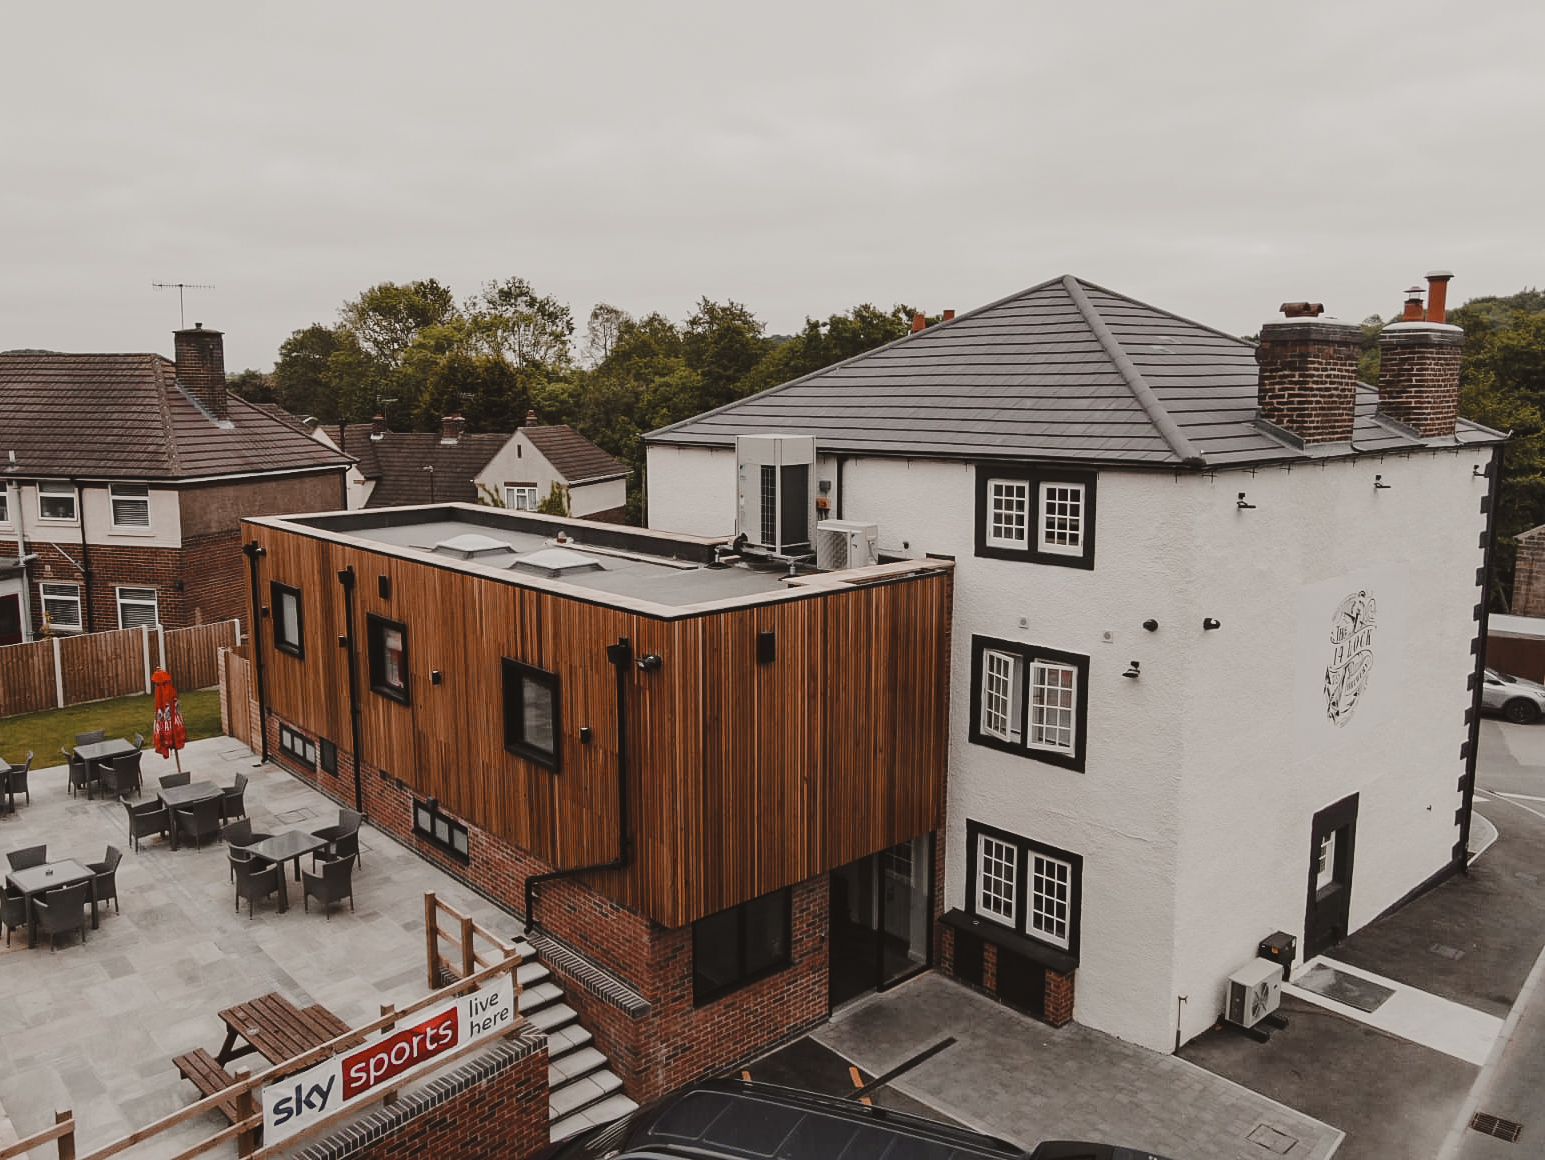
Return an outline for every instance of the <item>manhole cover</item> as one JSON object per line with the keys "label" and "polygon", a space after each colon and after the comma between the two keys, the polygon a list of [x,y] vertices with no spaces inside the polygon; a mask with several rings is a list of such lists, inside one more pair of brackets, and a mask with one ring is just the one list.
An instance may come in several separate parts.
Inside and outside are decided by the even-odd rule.
{"label": "manhole cover", "polygon": [[1298,1143],[1298,1139],[1281,1132],[1263,1123],[1258,1125],[1246,1136],[1249,1141],[1261,1146],[1274,1153],[1285,1155]]}
{"label": "manhole cover", "polygon": [[1471,1128],[1479,1132],[1510,1142],[1516,1142],[1520,1135],[1523,1124],[1485,1113],[1475,1113],[1470,1124]]}
{"label": "manhole cover", "polygon": [[1459,949],[1442,944],[1433,944],[1430,948],[1431,952],[1449,959],[1457,960],[1463,956],[1465,952]]}
{"label": "manhole cover", "polygon": [[1363,978],[1320,964],[1293,981],[1298,987],[1352,1007],[1370,1014],[1395,993],[1393,989]]}

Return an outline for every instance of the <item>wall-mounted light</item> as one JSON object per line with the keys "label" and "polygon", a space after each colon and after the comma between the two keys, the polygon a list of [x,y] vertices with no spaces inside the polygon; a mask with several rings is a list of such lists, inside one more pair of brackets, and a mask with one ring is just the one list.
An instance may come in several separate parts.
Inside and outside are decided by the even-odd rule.
{"label": "wall-mounted light", "polygon": [[1237,507],[1242,510],[1249,510],[1254,509],[1256,505],[1246,502],[1246,492],[1239,492],[1237,500]]}
{"label": "wall-mounted light", "polygon": [[658,654],[648,653],[639,658],[636,663],[639,670],[645,672],[652,672],[660,670],[663,663],[662,659]]}
{"label": "wall-mounted light", "polygon": [[269,618],[271,615],[271,610],[269,606],[262,606],[260,609],[260,618]]}
{"label": "wall-mounted light", "polygon": [[1122,676],[1126,678],[1136,679],[1140,677],[1140,662],[1132,659],[1127,670],[1123,672]]}
{"label": "wall-mounted light", "polygon": [[391,595],[391,580],[389,576],[382,574],[378,576],[378,596],[382,599],[389,599]]}
{"label": "wall-mounted light", "polygon": [[1215,618],[1209,617],[1205,617],[1202,623],[1203,629],[1207,631],[1215,630],[1221,628],[1221,622]]}
{"label": "wall-mounted light", "polygon": [[1482,469],[1481,465],[1475,463],[1472,470],[1472,476],[1479,478],[1486,478],[1488,473]]}
{"label": "wall-mounted light", "polygon": [[763,631],[757,633],[756,650],[757,663],[764,664],[773,662],[776,658],[776,640],[775,633],[771,631]]}
{"label": "wall-mounted light", "polygon": [[579,731],[579,739],[582,744],[589,744],[592,737],[592,729],[588,727],[581,727]]}
{"label": "wall-mounted light", "polygon": [[434,685],[440,685],[442,682],[442,674],[440,670],[431,670],[430,676],[431,684]]}
{"label": "wall-mounted light", "polygon": [[1153,632],[1158,631],[1159,625],[1158,620],[1150,618],[1144,621],[1142,626],[1146,631]]}
{"label": "wall-mounted light", "polygon": [[1382,474],[1375,474],[1374,485],[1373,485],[1376,490],[1388,489],[1392,486],[1382,482]]}
{"label": "wall-mounted light", "polygon": [[349,637],[345,634],[340,634],[337,639],[340,649],[347,649],[349,646]]}

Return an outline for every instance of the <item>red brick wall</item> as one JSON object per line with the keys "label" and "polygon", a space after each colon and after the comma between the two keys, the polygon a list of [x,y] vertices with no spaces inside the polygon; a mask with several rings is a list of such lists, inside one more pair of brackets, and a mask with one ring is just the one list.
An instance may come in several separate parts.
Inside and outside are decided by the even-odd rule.
{"label": "red brick wall", "polygon": [[1300,437],[1306,443],[1343,442],[1351,439],[1360,328],[1354,325],[1327,320],[1300,318],[1263,325],[1257,355],[1259,366],[1258,398],[1260,417]]}
{"label": "red brick wall", "polygon": [[1525,534],[1517,538],[1517,552],[1510,610],[1514,615],[1529,616],[1545,616],[1545,532],[1537,535]]}
{"label": "red brick wall", "polygon": [[1380,363],[1379,380],[1380,412],[1419,431],[1426,438],[1453,435],[1456,425],[1459,395],[1459,376],[1463,335],[1457,328],[1413,323],[1386,328],[1379,337]]}

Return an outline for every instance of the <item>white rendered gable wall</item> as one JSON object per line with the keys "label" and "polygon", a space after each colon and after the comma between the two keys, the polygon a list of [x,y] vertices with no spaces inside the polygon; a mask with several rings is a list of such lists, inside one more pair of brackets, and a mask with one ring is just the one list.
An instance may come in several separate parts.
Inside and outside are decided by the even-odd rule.
{"label": "white rendered gable wall", "polygon": [[[946,908],[963,907],[968,818],[1082,855],[1084,862],[1076,1020],[1163,1052],[1204,1031],[1221,1011],[1225,976],[1252,957],[1258,940],[1280,928],[1303,938],[1312,815],[1353,792],[1361,794],[1349,922],[1355,930],[1444,866],[1454,842],[1473,620],[1485,480],[1471,476],[1479,456],[1445,453],[1201,476],[1125,471],[1099,472],[1094,570],[975,557],[974,466],[939,461],[847,458],[842,468],[841,518],[878,523],[881,551],[898,555],[944,554],[956,557],[948,814],[945,834]],[[1087,762],[1083,774],[969,743],[971,636],[984,635],[1064,650],[1090,657]],[[651,527],[707,535],[733,530],[734,456],[731,449],[649,448]],[[1364,588],[1380,603],[1369,689],[1343,726],[1327,719],[1323,689],[1332,614],[1343,597]],[[837,515],[836,463],[823,456],[815,477],[833,481],[832,514]],[[1141,661],[1140,679],[1121,677],[1131,660]],[[1241,489],[1256,508],[1238,509]]]}

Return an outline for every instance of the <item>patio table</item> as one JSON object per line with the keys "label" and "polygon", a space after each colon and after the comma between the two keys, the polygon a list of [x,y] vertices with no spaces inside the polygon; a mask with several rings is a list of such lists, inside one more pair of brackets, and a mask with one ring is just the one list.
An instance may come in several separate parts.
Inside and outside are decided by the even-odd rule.
{"label": "patio table", "polygon": [[[80,882],[94,879],[95,875],[93,871],[73,860],[62,860],[11,872],[6,875],[7,883],[25,897],[28,921],[28,948],[36,946],[37,916],[32,904],[33,898],[37,895],[56,888],[74,885]],[[92,929],[98,929],[97,903],[94,888],[92,894]]]}
{"label": "patio table", "polygon": [[85,760],[87,767],[87,784],[88,800],[91,795],[91,783],[100,781],[100,771],[98,763],[134,752],[137,748],[131,741],[121,738],[75,746],[75,755]]}
{"label": "patio table", "polygon": [[[328,846],[328,840],[305,831],[289,830],[247,847],[251,854],[268,862],[280,863],[293,858],[295,881],[301,881],[300,858],[306,854]],[[288,908],[285,893],[282,889],[278,908],[282,911]]]}
{"label": "patio table", "polygon": [[161,787],[158,791],[159,800],[165,805],[169,812],[171,846],[174,851],[177,847],[177,831],[174,818],[170,817],[170,811],[189,806],[198,802],[220,797],[223,791],[217,783],[206,781],[198,781],[187,785],[170,787]]}
{"label": "patio table", "polygon": [[240,1056],[256,1051],[272,1064],[282,1063],[350,1031],[348,1025],[320,1004],[301,1009],[277,993],[270,993],[218,1012],[227,1029],[224,1043],[216,1058],[221,1066]]}

